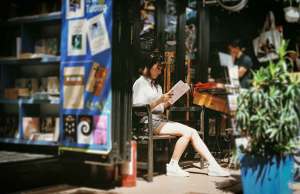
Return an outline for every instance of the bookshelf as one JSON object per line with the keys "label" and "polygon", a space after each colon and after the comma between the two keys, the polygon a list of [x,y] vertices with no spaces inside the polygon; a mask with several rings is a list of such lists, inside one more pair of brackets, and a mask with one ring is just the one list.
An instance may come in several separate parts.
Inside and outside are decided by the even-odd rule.
{"label": "bookshelf", "polygon": [[37,57],[29,59],[19,59],[15,57],[4,57],[0,58],[0,64],[5,65],[40,65],[55,64],[59,65],[60,61],[60,57],[58,56],[44,56],[42,57]]}
{"label": "bookshelf", "polygon": [[16,17],[10,18],[7,20],[7,24],[12,25],[24,24],[29,23],[40,23],[52,21],[60,21],[61,19],[61,11],[56,11],[58,12],[53,12],[44,14],[32,15],[28,16]]}
{"label": "bookshelf", "polygon": [[[0,142],[5,143],[43,145],[57,145],[58,140],[60,108],[59,93],[60,48],[61,18],[61,1],[50,1],[44,0],[38,1],[30,0],[25,2],[19,1],[14,1],[6,3],[2,10],[4,16],[0,22],[0,34],[3,38],[2,43],[3,46],[0,51]],[[32,4],[32,6],[25,5],[23,4]]]}
{"label": "bookshelf", "polygon": [[57,100],[42,100],[26,99],[11,100],[9,99],[0,99],[0,104],[49,104],[58,105],[61,103]]}

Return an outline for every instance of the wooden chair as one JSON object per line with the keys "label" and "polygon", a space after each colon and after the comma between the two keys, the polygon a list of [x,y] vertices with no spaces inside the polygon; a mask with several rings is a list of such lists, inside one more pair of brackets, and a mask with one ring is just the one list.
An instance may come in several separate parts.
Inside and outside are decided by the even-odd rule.
{"label": "wooden chair", "polygon": [[[146,105],[133,106],[132,110],[133,114],[132,123],[134,133],[133,135],[137,142],[138,149],[139,149],[139,145],[146,145],[147,147],[147,155],[146,162],[141,161],[137,161],[137,168],[147,170],[146,180],[150,182],[154,181],[153,180],[154,166],[154,141],[162,140],[166,141],[170,141],[173,139],[177,138],[176,136],[168,135],[153,135],[152,115],[150,105],[148,104]],[[145,116],[149,117],[148,118],[148,124],[140,123],[140,119]]]}

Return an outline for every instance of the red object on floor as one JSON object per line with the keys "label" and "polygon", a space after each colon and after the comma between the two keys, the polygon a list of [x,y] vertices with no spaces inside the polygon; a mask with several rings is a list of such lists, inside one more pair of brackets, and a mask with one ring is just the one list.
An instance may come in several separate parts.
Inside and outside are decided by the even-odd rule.
{"label": "red object on floor", "polygon": [[130,161],[126,161],[122,166],[122,186],[127,187],[132,187],[136,186],[136,177],[137,167],[136,162],[137,156],[136,158],[137,149],[137,145],[136,141],[131,141],[131,157]]}

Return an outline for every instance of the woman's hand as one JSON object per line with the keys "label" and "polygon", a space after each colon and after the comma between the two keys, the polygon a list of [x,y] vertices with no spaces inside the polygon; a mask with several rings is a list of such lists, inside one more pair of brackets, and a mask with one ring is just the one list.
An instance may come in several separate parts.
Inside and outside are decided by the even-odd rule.
{"label": "woman's hand", "polygon": [[151,103],[150,104],[151,110],[152,110],[157,106],[161,104],[164,106],[165,109],[166,107],[170,106],[170,102],[169,102],[171,99],[173,95],[173,91],[169,91],[169,92],[164,94],[160,96],[161,97],[157,99]]}
{"label": "woman's hand", "polygon": [[164,107],[165,109],[169,108],[172,104],[170,102],[166,102],[165,104],[164,102]]}
{"label": "woman's hand", "polygon": [[169,102],[171,99],[173,95],[173,91],[169,91],[168,93],[163,94],[160,98],[160,102],[163,103],[169,103]]}

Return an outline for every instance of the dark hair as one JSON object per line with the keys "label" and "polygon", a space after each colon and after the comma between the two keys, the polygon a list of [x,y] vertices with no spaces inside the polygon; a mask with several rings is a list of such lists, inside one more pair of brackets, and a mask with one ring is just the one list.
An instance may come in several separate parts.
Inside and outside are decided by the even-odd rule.
{"label": "dark hair", "polygon": [[148,69],[151,69],[154,64],[159,63],[157,64],[162,64],[163,62],[163,58],[160,54],[158,50],[157,52],[155,49],[155,51],[148,53],[150,52],[142,54],[141,54],[139,59],[139,63],[142,64],[139,68],[139,73],[142,74],[145,67]]}
{"label": "dark hair", "polygon": [[[149,54],[144,55],[142,63],[144,65],[139,68],[139,72],[142,76],[145,68],[147,68],[147,75],[144,76],[150,77],[150,70],[153,66],[154,65],[158,63],[158,64],[162,64],[163,60],[163,58],[160,54],[159,52],[155,51]],[[153,84],[156,86],[158,85],[159,79],[158,77],[156,80],[153,80]]]}
{"label": "dark hair", "polygon": [[150,69],[153,65],[159,63],[157,64],[161,64],[163,62],[163,58],[158,54],[156,53],[152,53],[151,55],[150,53],[150,57],[149,55],[147,60],[146,58],[146,67],[148,67]]}
{"label": "dark hair", "polygon": [[231,41],[230,41],[228,45],[233,47],[236,48],[242,48],[241,40],[239,39],[235,39]]}

